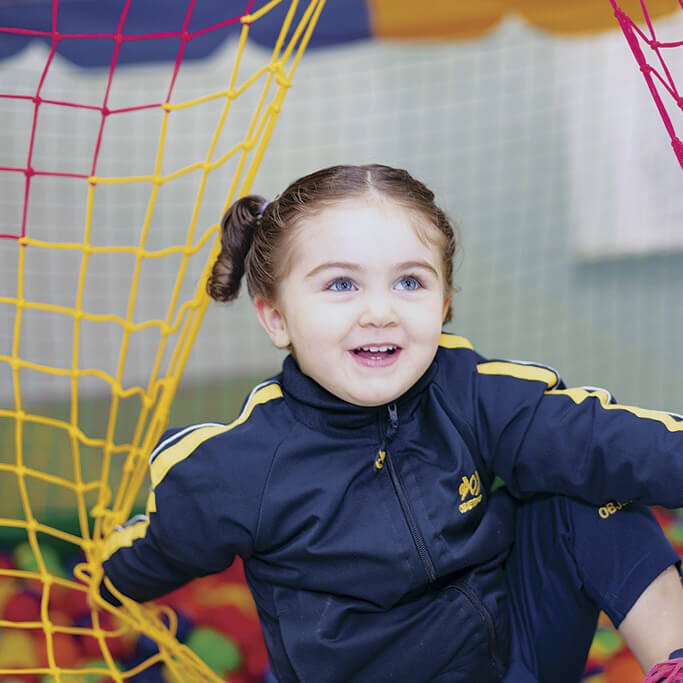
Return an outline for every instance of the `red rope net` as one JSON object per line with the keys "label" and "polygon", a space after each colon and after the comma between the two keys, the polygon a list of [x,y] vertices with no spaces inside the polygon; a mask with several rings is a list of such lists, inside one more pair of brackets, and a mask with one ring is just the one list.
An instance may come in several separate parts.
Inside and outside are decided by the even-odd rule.
{"label": "red rope net", "polygon": [[[671,140],[672,147],[681,166],[683,169],[683,143],[677,135],[672,118],[662,97],[668,94],[678,108],[683,113],[683,97],[676,86],[671,72],[664,58],[665,50],[683,46],[683,40],[672,42],[665,42],[658,40],[651,18],[647,9],[645,0],[640,0],[646,30],[642,30],[635,22],[620,6],[616,0],[610,0],[616,17],[647,84]],[[651,50],[652,61],[656,67],[649,63],[644,51],[643,45]],[[683,12],[683,0],[677,0],[680,6]]]}
{"label": "red rope net", "polygon": [[[177,15],[172,4],[123,1],[98,3],[112,29],[93,33],[68,32],[69,11],[78,4],[53,0],[17,14],[19,26],[0,26],[2,46],[32,38],[46,42],[47,56],[37,51],[15,79],[3,77],[0,108],[8,111],[0,149],[1,227],[0,245],[0,680],[18,679],[30,683],[73,683],[138,680],[180,683],[232,680],[246,683],[263,680],[265,661],[243,664],[235,643],[196,627],[183,641],[180,619],[166,605],[137,605],[122,596],[123,606],[117,609],[100,599],[101,564],[112,529],[124,523],[145,492],[148,455],[167,421],[169,408],[208,301],[202,282],[218,245],[218,218],[237,196],[249,191],[295,73],[325,0],[223,0],[202,14],[198,0],[185,0]],[[154,70],[155,96],[145,87],[124,91],[130,100],[116,99],[128,81],[119,67],[128,60],[125,50],[171,40],[172,67]],[[233,52],[219,62],[218,92],[214,80],[198,83],[190,100],[183,97],[183,79],[194,74],[187,63],[212,41],[214,46],[234,23]],[[87,77],[87,89],[58,62],[69,41],[91,48],[97,40],[107,49],[99,63],[106,66]],[[254,606],[242,582],[217,592],[208,605],[233,610],[221,623],[226,629],[235,624],[235,610],[260,637]],[[144,303],[154,292],[145,282],[145,266],[167,262],[173,284],[155,312]],[[168,121],[205,104],[210,111],[199,131],[182,138],[185,127]],[[109,269],[119,277],[115,297],[102,297],[92,276]],[[132,186],[144,188],[140,222],[125,211],[132,195],[116,191]],[[272,37],[270,49],[254,52],[244,47],[254,26]],[[152,351],[144,372],[134,377],[126,368],[143,344]],[[158,32],[135,31],[135,13],[152,8]],[[50,381],[60,381],[56,404],[38,394]],[[135,156],[146,158],[152,173],[136,174]],[[173,219],[164,224],[158,217],[170,201]],[[223,205],[216,212],[199,212],[207,201]],[[137,118],[139,110],[149,110],[148,131]],[[121,219],[101,212],[109,205],[123,211]],[[49,286],[34,286],[45,270],[50,272]],[[209,177],[216,178],[217,197],[209,197]],[[5,540],[19,539],[11,554],[5,553]],[[92,116],[92,126],[81,126],[80,114]],[[62,140],[61,146],[45,146],[51,135]],[[50,89],[50,79],[63,79],[62,87]],[[178,206],[187,200],[190,208],[181,217]],[[115,134],[119,123],[126,122],[125,136]],[[49,347],[26,341],[46,337]],[[101,399],[97,416],[87,407]],[[95,354],[87,352],[89,333]],[[263,647],[255,637],[248,647]]]}
{"label": "red rope net", "polygon": [[[113,33],[61,33],[57,30],[59,11],[59,0],[52,1],[51,31],[43,31],[21,28],[0,27],[0,34],[43,37],[51,41],[51,46],[34,95],[24,95],[0,93],[0,98],[9,99],[30,100],[33,104],[33,114],[28,154],[26,166],[22,168],[0,166],[0,171],[25,174],[24,205],[20,234],[0,234],[0,238],[18,238],[26,236],[27,209],[32,176],[72,177],[85,179],[96,174],[97,164],[107,117],[139,110],[159,107],[170,102],[173,89],[184,55],[187,43],[194,38],[238,22],[251,11],[255,0],[245,0],[244,12],[194,32],[187,31],[197,0],[190,0],[181,30],[173,32],[162,32],[136,35],[124,34],[123,30],[130,10],[131,0],[126,1]],[[100,111],[101,120],[95,146],[89,175],[33,169],[32,160],[39,110],[42,105],[52,105]],[[58,43],[67,39],[90,39],[95,38],[111,39],[115,43],[102,105],[98,107],[71,101],[58,101],[41,98],[41,90],[55,55]],[[142,103],[137,106],[115,109],[108,108],[108,100],[122,44],[128,41],[159,39],[164,38],[180,38],[180,44],[170,79],[165,102]]]}

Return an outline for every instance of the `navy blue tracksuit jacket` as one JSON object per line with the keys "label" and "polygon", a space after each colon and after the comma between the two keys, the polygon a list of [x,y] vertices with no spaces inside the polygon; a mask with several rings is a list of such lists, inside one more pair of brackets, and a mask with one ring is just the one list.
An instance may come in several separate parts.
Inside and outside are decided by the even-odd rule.
{"label": "navy blue tracksuit jacket", "polygon": [[605,390],[566,389],[552,369],[531,364],[483,359],[464,338],[444,333],[434,362],[415,386],[389,406],[357,407],[335,397],[300,372],[292,357],[286,359],[281,374],[253,390],[240,416],[229,425],[207,424],[166,431],[151,457],[151,491],[147,513],[115,531],[107,543],[104,573],[121,593],[139,602],[157,597],[196,577],[225,569],[237,554],[244,559],[248,582],[257,606],[274,674],[280,683],[337,683],[500,681],[505,670],[510,637],[503,564],[514,536],[514,502],[491,488],[498,475],[517,498],[540,492],[566,494],[600,506],[612,500],[683,506],[683,419],[679,416],[616,405]]}

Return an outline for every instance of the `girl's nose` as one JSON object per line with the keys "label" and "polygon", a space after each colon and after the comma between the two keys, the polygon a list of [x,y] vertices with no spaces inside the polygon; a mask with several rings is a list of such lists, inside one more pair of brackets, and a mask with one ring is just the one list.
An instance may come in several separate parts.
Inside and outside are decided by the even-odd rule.
{"label": "girl's nose", "polygon": [[363,327],[368,326],[383,327],[394,326],[398,324],[398,317],[389,296],[381,295],[367,296],[364,301],[364,306],[359,319],[359,325]]}

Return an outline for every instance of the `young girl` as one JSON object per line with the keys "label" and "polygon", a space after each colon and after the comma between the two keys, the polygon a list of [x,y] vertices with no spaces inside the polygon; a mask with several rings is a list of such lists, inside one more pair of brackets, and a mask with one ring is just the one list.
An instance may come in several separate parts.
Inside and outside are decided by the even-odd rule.
{"label": "young girl", "polygon": [[103,595],[149,601],[195,577],[222,570],[240,555],[259,614],[274,674],[280,683],[579,681],[600,610],[607,613],[646,670],[673,654],[648,675],[647,681],[683,681],[683,658],[683,599],[677,557],[646,505],[683,506],[683,417],[616,404],[605,390],[567,389],[553,370],[539,364],[483,359],[465,338],[440,332],[450,317],[455,242],[452,227],[428,189],[403,170],[371,165],[330,167],[297,180],[272,202],[253,195],[236,201],[222,221],[222,248],[207,286],[212,298],[228,302],[237,296],[244,273],[259,322],[275,345],[291,350],[279,375],[253,389],[239,417],[230,424],[203,424],[166,431],[151,457],[151,492],[147,515],[114,532],[108,544]]}

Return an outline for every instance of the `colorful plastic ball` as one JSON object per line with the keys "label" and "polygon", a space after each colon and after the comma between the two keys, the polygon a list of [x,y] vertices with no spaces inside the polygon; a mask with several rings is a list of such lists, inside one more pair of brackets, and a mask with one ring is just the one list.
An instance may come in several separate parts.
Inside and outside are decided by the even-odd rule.
{"label": "colorful plastic ball", "polygon": [[165,683],[165,679],[162,672],[164,667],[161,664],[157,663],[143,670],[126,680],[132,683]]}
{"label": "colorful plastic ball", "polygon": [[589,653],[589,658],[602,662],[614,655],[623,647],[623,642],[617,632],[609,628],[598,627],[595,634]]}
{"label": "colorful plastic ball", "polygon": [[[138,634],[127,628],[122,628],[122,622],[107,612],[98,612],[99,627],[105,634],[105,643],[112,657],[116,659],[123,659],[132,655],[135,650]],[[97,659],[103,656],[101,642],[96,636],[89,633],[80,633],[77,637],[85,656],[92,659]],[[78,629],[93,629],[92,613],[78,616],[73,623]],[[106,635],[113,632],[118,635]]]}
{"label": "colorful plastic ball", "polygon": [[606,683],[641,683],[644,675],[640,666],[635,658],[628,650],[623,653],[612,658],[607,662],[605,670],[605,679]]}
{"label": "colorful plastic ball", "polygon": [[[175,610],[175,638],[181,642],[185,642],[195,626],[193,621],[181,610]],[[164,613],[161,618],[162,621],[167,628],[169,627],[169,617]]]}
{"label": "colorful plastic ball", "polygon": [[607,679],[605,677],[604,672],[599,672],[594,674],[588,674],[584,675],[581,679],[581,683],[607,683]]}
{"label": "colorful plastic ball", "polygon": [[36,648],[33,639],[25,629],[20,630],[10,629],[3,629],[0,639],[0,669],[23,668],[35,668],[38,664],[38,660]]}
{"label": "colorful plastic ball", "polygon": [[[39,572],[39,565],[33,550],[29,543],[23,543],[15,547],[13,555],[13,559],[18,569],[31,572]],[[58,553],[48,545],[44,545],[40,547],[41,556],[48,572],[53,576],[66,578]]]}
{"label": "colorful plastic ball", "polygon": [[589,657],[586,662],[584,668],[583,675],[584,679],[590,676],[595,676],[604,672],[604,661],[599,662],[593,658]]}
{"label": "colorful plastic ball", "polygon": [[53,584],[50,589],[49,604],[49,612],[56,611],[66,614],[73,619],[90,612],[87,595],[85,591],[73,589],[57,584]]}
{"label": "colorful plastic ball", "polygon": [[247,673],[243,671],[238,671],[236,672],[231,672],[225,675],[225,679],[230,683],[253,683],[254,679]]}
{"label": "colorful plastic ball", "polygon": [[8,600],[22,591],[22,586],[19,580],[14,577],[8,577],[0,575],[0,614],[4,613],[4,608]]}
{"label": "colorful plastic ball", "polygon": [[[54,660],[57,667],[68,669],[76,668],[77,663],[82,659],[83,654],[80,646],[76,638],[68,633],[54,632],[51,637]],[[48,648],[47,637],[41,632],[35,638],[38,660],[41,667],[49,667]]]}
{"label": "colorful plastic ball", "polygon": [[137,639],[135,650],[135,660],[140,662],[157,654],[159,651],[158,645],[156,641],[142,632]]}
{"label": "colorful plastic ball", "polygon": [[9,621],[18,622],[27,622],[40,621],[40,616],[41,612],[40,605],[40,597],[31,591],[24,590],[9,597],[5,603],[2,613],[2,618]]}
{"label": "colorful plastic ball", "polygon": [[[109,666],[104,660],[98,660],[89,660],[80,664],[79,668],[81,672],[83,683],[109,683],[112,679]],[[100,672],[88,672],[88,669],[92,669],[103,670]],[[122,670],[119,665],[118,670]]]}
{"label": "colorful plastic ball", "polygon": [[674,546],[678,546],[683,545],[683,518],[679,516],[675,521],[666,531],[666,536],[671,542]]}
{"label": "colorful plastic ball", "polygon": [[172,607],[177,612],[181,612],[190,620],[194,622],[198,621],[198,606],[196,596],[197,588],[196,584],[201,584],[205,579],[198,579],[187,584],[164,596],[156,602]]}
{"label": "colorful plastic ball", "polygon": [[241,667],[242,657],[239,649],[234,640],[212,628],[200,627],[193,630],[187,640],[187,646],[192,650],[214,671],[219,674],[236,671]]}
{"label": "colorful plastic ball", "polygon": [[243,653],[244,659],[244,666],[247,673],[254,678],[262,677],[269,664],[269,659],[264,645],[262,648],[250,648]]}
{"label": "colorful plastic ball", "polygon": [[16,569],[15,565],[10,554],[4,551],[0,551],[0,569]]}
{"label": "colorful plastic ball", "polygon": [[240,608],[247,617],[256,617],[257,615],[255,604],[252,596],[248,588],[245,584],[228,583],[229,584],[215,585],[202,591],[198,596],[200,604],[210,608],[231,605]]}
{"label": "colorful plastic ball", "polygon": [[225,634],[235,641],[242,652],[243,665],[249,675],[255,678],[260,678],[268,665],[268,658],[259,621],[255,618],[247,615],[240,609],[233,605],[223,605],[205,613],[206,621],[202,625],[211,627]]}

